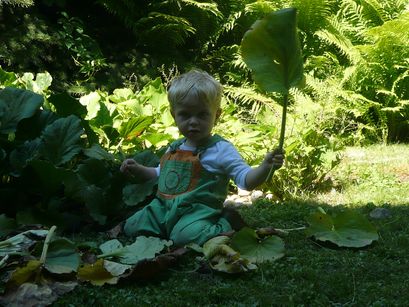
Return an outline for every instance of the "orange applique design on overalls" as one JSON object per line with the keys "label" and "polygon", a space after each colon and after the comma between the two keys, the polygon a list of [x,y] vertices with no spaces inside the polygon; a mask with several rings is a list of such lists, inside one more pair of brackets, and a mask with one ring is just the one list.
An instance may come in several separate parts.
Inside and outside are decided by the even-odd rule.
{"label": "orange applique design on overalls", "polygon": [[165,199],[172,199],[180,195],[191,191],[195,189],[199,181],[202,168],[199,158],[199,154],[189,151],[176,149],[178,150],[167,152],[161,159],[161,175],[157,195]]}

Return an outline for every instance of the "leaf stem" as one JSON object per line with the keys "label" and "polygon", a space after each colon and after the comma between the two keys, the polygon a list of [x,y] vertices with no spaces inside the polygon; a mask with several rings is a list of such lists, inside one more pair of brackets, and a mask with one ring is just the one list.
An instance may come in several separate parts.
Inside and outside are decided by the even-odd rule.
{"label": "leaf stem", "polygon": [[[287,110],[288,102],[288,93],[285,93],[283,97],[283,110],[282,115],[281,128],[279,142],[278,149],[282,150],[283,149],[285,133],[286,121]],[[274,173],[277,168],[273,166],[272,168],[271,168],[266,180],[268,182],[270,181]]]}
{"label": "leaf stem", "polygon": [[0,268],[2,268],[6,263],[9,257],[9,255],[5,255],[0,261]]}
{"label": "leaf stem", "polygon": [[41,263],[44,264],[46,259],[47,254],[50,242],[52,238],[57,227],[56,226],[52,226],[49,231],[46,237],[43,248],[40,260]]}

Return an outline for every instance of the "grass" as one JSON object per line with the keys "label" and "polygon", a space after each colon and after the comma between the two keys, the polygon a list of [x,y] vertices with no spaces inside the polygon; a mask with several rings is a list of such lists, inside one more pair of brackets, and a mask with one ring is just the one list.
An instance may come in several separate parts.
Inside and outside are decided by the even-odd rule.
{"label": "grass", "polygon": [[409,204],[409,150],[407,145],[375,145],[365,148],[347,148],[341,163],[330,174],[334,179],[335,187],[330,193],[318,195],[317,200],[330,204],[363,204],[371,202],[377,205],[388,204],[394,205]]}
{"label": "grass", "polygon": [[149,281],[123,282],[114,286],[95,287],[88,284],[83,284],[57,301],[54,306],[240,306],[405,306],[409,300],[409,201],[409,146],[395,146],[373,146],[366,148],[350,148],[346,150],[344,160],[331,174],[336,187],[333,191],[317,196],[313,199],[274,204],[262,201],[251,207],[242,208],[241,212],[247,222],[254,227],[272,225],[278,228],[294,228],[306,225],[305,217],[320,206],[328,212],[335,212],[347,207],[367,215],[375,208],[380,207],[388,208],[392,214],[390,218],[372,221],[379,231],[379,240],[368,247],[361,249],[338,248],[306,238],[302,231],[294,231],[284,238],[286,246],[286,256],[275,262],[262,264],[257,271],[234,276],[215,273],[208,270],[197,270],[194,254],[183,257],[178,265]]}

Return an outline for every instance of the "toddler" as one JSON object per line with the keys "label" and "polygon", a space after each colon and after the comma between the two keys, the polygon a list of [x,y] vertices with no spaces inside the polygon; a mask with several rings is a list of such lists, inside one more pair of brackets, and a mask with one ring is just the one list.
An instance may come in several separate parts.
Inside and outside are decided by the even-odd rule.
{"label": "toddler", "polygon": [[125,159],[120,168],[121,172],[146,180],[158,177],[158,190],[155,199],[149,204],[126,220],[124,227],[125,234],[130,236],[143,235],[157,236],[172,240],[176,246],[181,246],[193,242],[201,245],[211,238],[232,230],[232,225],[222,214],[223,203],[227,195],[229,179],[233,179],[237,186],[243,189],[251,190],[263,183],[266,179],[270,170],[273,166],[277,169],[282,166],[284,157],[283,153],[278,151],[267,153],[262,163],[257,167],[253,168],[248,166],[232,144],[218,135],[212,134],[212,130],[221,114],[220,106],[222,93],[222,85],[207,73],[199,70],[192,70],[173,79],[168,89],[168,99],[170,103],[170,111],[180,132],[184,137],[172,143],[162,158],[158,167],[148,167],[138,164],[134,159]]}

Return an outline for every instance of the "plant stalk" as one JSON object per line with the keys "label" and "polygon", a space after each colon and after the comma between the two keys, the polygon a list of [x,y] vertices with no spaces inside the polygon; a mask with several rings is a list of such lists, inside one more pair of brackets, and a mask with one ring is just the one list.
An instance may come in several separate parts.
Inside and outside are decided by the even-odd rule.
{"label": "plant stalk", "polygon": [[56,226],[52,226],[49,231],[46,237],[43,247],[42,253],[40,258],[40,262],[43,264],[45,263],[48,250],[50,242],[52,238],[57,227]]}
{"label": "plant stalk", "polygon": [[[283,110],[282,115],[281,128],[279,142],[278,148],[281,152],[283,150],[284,140],[285,134],[286,120],[288,101],[288,93],[285,93],[283,99]],[[272,168],[271,168],[266,180],[267,182],[271,181],[271,179],[274,173],[277,168],[273,166]]]}

